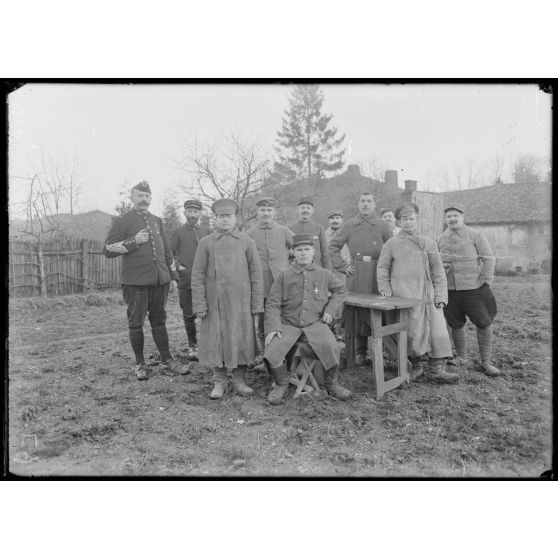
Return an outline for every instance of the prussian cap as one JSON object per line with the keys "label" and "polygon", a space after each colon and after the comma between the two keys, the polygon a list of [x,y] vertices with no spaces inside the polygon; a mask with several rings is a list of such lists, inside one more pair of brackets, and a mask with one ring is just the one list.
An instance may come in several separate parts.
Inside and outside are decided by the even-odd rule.
{"label": "prussian cap", "polygon": [[313,246],[314,244],[314,239],[313,235],[308,233],[306,233],[302,234],[294,235],[293,237],[292,244],[293,242],[293,247],[296,247],[300,245],[309,245]]}
{"label": "prussian cap", "polygon": [[275,199],[271,197],[262,197],[256,202],[256,206],[259,207],[277,207],[277,203]]}
{"label": "prussian cap", "polygon": [[451,210],[455,210],[463,214],[464,212],[462,207],[461,204],[453,204],[451,205],[450,205],[444,209],[444,213],[446,213]]}
{"label": "prussian cap", "polygon": [[211,208],[215,215],[223,214],[224,213],[231,214],[231,213],[236,215],[238,212],[238,207],[237,203],[233,200],[229,199],[219,199],[212,204]]}
{"label": "prussian cap", "polygon": [[398,220],[403,216],[408,214],[411,213],[418,213],[419,211],[418,206],[414,203],[405,203],[397,208],[394,213],[395,218]]}
{"label": "prussian cap", "polygon": [[191,208],[193,208],[201,211],[203,207],[200,201],[199,201],[195,199],[189,199],[184,202],[184,209]]}
{"label": "prussian cap", "polygon": [[297,205],[308,204],[314,206],[314,202],[312,197],[308,196],[302,196],[298,201]]}
{"label": "prussian cap", "polygon": [[331,210],[328,214],[328,218],[330,218],[334,216],[338,216],[343,217],[343,214],[341,209],[333,209],[335,210]]}

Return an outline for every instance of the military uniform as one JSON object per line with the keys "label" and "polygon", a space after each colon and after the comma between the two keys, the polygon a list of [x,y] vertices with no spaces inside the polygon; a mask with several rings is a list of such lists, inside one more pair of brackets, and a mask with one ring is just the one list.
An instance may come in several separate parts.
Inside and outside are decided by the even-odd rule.
{"label": "military uniform", "polygon": [[[198,241],[210,233],[209,229],[198,224],[193,225],[186,223],[181,227],[176,229],[171,233],[170,240],[171,249],[175,258],[175,263],[179,279],[178,285],[179,293],[179,302],[182,313],[190,349],[197,347],[197,340],[195,320],[192,304],[191,276],[195,254],[198,246]],[[201,210],[201,203],[197,202],[200,205],[195,205],[188,201],[184,203],[184,208],[191,207]]]}
{"label": "military uniform", "polygon": [[[144,363],[143,349],[144,345],[143,327],[146,316],[148,316],[154,341],[160,353],[163,363],[172,362],[166,327],[166,312],[165,308],[171,279],[177,279],[176,272],[172,270],[173,261],[171,248],[166,236],[161,218],[150,213],[132,209],[124,215],[115,219],[110,229],[106,240],[104,253],[107,258],[122,257],[121,280],[124,300],[127,305],[127,312],[130,340],[138,366]],[[107,245],[118,243],[127,249],[127,253],[122,254],[108,250]],[[137,244],[135,235],[145,229],[149,234],[148,242]],[[133,188],[141,191],[151,193],[149,186],[145,181]],[[146,375],[142,374],[138,379],[145,379]]]}
{"label": "military uniform", "polygon": [[[349,292],[368,294],[378,294],[376,271],[377,262],[384,243],[394,236],[388,224],[374,215],[368,218],[360,214],[343,224],[342,228],[330,242],[329,251],[334,269],[342,273],[346,273],[348,265],[341,255],[341,249],[347,244],[354,270],[353,276],[347,276],[347,288]],[[357,333],[357,354],[365,356],[367,348],[367,337],[371,334],[370,321],[370,313],[365,309],[357,309],[357,318],[359,325]]]}

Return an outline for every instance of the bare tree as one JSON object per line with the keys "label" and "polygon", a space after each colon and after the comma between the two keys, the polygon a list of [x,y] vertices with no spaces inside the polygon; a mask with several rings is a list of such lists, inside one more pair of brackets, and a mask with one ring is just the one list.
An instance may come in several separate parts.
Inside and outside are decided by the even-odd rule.
{"label": "bare tree", "polygon": [[485,181],[488,185],[492,185],[504,182],[502,179],[506,163],[506,159],[503,154],[498,154],[493,156],[484,163],[484,171]]}
{"label": "bare tree", "polygon": [[263,151],[262,147],[254,143],[243,142],[237,135],[231,134],[227,140],[225,146],[209,145],[202,146],[195,140],[186,154],[178,164],[180,169],[193,180],[195,187],[183,185],[183,190],[189,194],[195,189],[199,189],[203,203],[207,206],[218,199],[225,198],[233,199],[240,207],[240,227],[255,215],[254,197],[263,187],[270,168],[270,160]]}
{"label": "bare tree", "polygon": [[479,187],[482,173],[482,170],[477,160],[471,157],[467,157],[464,162],[465,172],[465,187],[468,189]]}
{"label": "bare tree", "polygon": [[513,177],[515,183],[536,183],[541,182],[543,175],[543,171],[544,163],[542,159],[530,154],[517,154],[513,161]]}
{"label": "bare tree", "polygon": [[455,163],[453,167],[454,173],[456,180],[457,184],[457,188],[460,190],[466,188],[466,169],[462,163]]}

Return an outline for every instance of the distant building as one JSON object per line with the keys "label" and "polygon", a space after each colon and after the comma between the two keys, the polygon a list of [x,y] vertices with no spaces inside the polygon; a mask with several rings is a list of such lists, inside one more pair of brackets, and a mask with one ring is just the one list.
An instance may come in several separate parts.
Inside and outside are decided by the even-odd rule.
{"label": "distant building", "polygon": [[537,270],[550,267],[552,230],[551,226],[551,184],[547,182],[527,184],[500,184],[472,189],[440,193],[416,192],[413,198],[421,210],[422,233],[435,237],[445,229],[443,209],[454,203],[460,205],[464,211],[465,223],[475,229],[483,232],[498,257],[496,268],[496,272]]}

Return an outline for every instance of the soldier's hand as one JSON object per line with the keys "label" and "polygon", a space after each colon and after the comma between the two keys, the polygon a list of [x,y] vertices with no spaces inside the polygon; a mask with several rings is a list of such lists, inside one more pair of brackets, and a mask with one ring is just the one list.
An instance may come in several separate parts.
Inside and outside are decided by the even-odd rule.
{"label": "soldier's hand", "polygon": [[443,308],[447,305],[443,302],[440,302],[435,304],[436,308]]}
{"label": "soldier's hand", "polygon": [[282,336],[281,332],[277,331],[273,331],[266,336],[265,341],[265,346],[267,346],[271,343],[272,339],[276,336],[278,336],[278,338],[282,338]]}
{"label": "soldier's hand", "polygon": [[352,265],[350,265],[346,268],[345,273],[348,276],[352,276],[354,273],[354,266]]}
{"label": "soldier's hand", "polygon": [[105,246],[108,251],[123,254],[128,253],[128,249],[124,247],[121,242],[117,243],[110,244]]}
{"label": "soldier's hand", "polygon": [[197,312],[197,314],[196,314],[198,318],[202,319],[206,318],[207,314],[207,312]]}
{"label": "soldier's hand", "polygon": [[135,236],[135,238],[136,244],[140,245],[145,243],[148,242],[149,238],[149,234],[147,230],[145,229],[141,229]]}
{"label": "soldier's hand", "polygon": [[171,280],[169,290],[170,294],[171,293],[176,289],[177,285],[177,281],[175,280]]}
{"label": "soldier's hand", "polygon": [[381,296],[386,297],[390,297],[392,296],[392,292],[390,291],[380,291]]}
{"label": "soldier's hand", "polygon": [[325,311],[322,317],[322,320],[325,324],[329,326],[330,325],[333,323],[333,316],[326,312]]}

